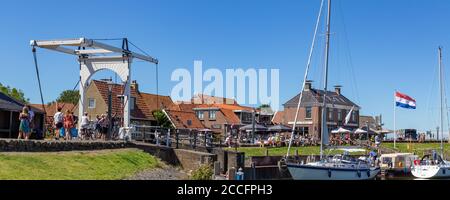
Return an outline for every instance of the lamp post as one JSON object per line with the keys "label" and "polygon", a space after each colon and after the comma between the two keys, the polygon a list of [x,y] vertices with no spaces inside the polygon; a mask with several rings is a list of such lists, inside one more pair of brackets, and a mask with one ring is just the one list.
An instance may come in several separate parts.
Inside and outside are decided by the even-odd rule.
{"label": "lamp post", "polygon": [[110,82],[108,82],[108,117],[108,129],[107,140],[110,140],[112,137],[112,105],[112,90],[113,84],[110,80]]}

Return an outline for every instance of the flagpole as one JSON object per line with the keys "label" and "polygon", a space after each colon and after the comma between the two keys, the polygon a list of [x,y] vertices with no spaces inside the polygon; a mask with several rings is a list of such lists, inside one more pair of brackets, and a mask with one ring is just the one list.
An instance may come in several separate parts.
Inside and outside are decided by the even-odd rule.
{"label": "flagpole", "polygon": [[396,91],[395,90],[394,97],[394,134],[393,132],[394,136],[394,150],[396,147],[396,97],[395,99],[396,95]]}

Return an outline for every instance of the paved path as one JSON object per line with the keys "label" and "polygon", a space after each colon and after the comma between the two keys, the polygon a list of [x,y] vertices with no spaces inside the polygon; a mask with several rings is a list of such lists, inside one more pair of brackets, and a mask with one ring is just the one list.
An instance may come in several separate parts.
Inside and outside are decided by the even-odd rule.
{"label": "paved path", "polygon": [[136,174],[135,175],[125,179],[126,180],[185,180],[189,178],[187,173],[175,167],[169,165],[165,165],[161,168],[159,168],[148,170],[143,171]]}

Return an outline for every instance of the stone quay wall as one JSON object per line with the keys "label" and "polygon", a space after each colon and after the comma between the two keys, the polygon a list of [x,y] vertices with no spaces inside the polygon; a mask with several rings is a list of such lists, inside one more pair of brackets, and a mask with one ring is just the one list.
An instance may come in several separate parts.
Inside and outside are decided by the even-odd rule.
{"label": "stone quay wall", "polygon": [[114,149],[134,147],[132,143],[121,141],[75,141],[77,140],[69,141],[41,140],[28,140],[6,139],[0,139],[0,152],[47,152],[70,151],[97,150],[108,149]]}

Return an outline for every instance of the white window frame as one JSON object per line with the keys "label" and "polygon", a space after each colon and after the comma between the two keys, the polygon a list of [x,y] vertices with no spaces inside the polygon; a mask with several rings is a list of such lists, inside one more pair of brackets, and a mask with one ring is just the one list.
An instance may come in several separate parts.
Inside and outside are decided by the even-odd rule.
{"label": "white window frame", "polygon": [[198,119],[203,120],[204,118],[204,111],[197,111],[197,113],[196,114]]}
{"label": "white window frame", "polygon": [[[216,116],[217,112],[216,110],[210,110],[208,114],[209,114],[209,119],[212,120],[216,120]],[[213,115],[211,114],[214,113]],[[213,116],[215,117],[212,117]]]}
{"label": "white window frame", "polygon": [[[88,107],[89,109],[93,109],[96,108],[96,99],[94,98],[88,98]],[[91,100],[93,100],[93,106],[91,106]]]}
{"label": "white window frame", "polygon": [[[305,119],[312,119],[312,114],[313,108],[309,106],[307,107],[305,107]],[[310,110],[309,115],[311,116],[308,116],[308,110]]]}

